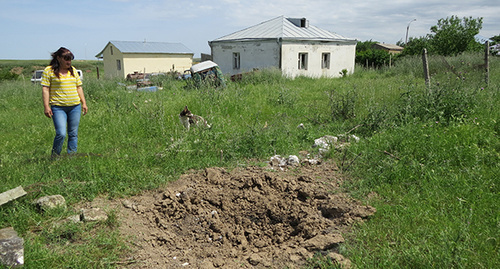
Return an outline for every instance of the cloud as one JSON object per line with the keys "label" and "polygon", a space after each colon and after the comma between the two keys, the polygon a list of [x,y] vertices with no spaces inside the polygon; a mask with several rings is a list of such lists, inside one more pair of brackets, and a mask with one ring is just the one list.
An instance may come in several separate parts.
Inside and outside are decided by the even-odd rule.
{"label": "cloud", "polygon": [[482,35],[489,37],[500,34],[500,5],[497,0],[484,1],[446,0],[395,1],[379,0],[357,0],[345,1],[323,0],[276,0],[272,1],[266,0],[247,1],[243,0],[202,0],[180,1],[163,0],[149,1],[125,0],[102,0],[68,1],[63,4],[59,1],[51,0],[41,1],[31,0],[3,1],[0,11],[0,24],[10,26],[3,28],[0,46],[0,59],[24,58],[33,59],[44,58],[60,44],[70,44],[76,55],[86,55],[86,59],[91,59],[111,40],[127,40],[134,41],[145,40],[167,42],[181,42],[196,53],[209,53],[208,41],[283,15],[289,17],[306,17],[310,24],[360,41],[371,40],[389,43],[395,43],[400,40],[404,40],[409,22],[416,19],[409,27],[409,37],[424,36],[430,32],[430,27],[437,24],[438,19],[455,15],[462,17],[484,17]]}

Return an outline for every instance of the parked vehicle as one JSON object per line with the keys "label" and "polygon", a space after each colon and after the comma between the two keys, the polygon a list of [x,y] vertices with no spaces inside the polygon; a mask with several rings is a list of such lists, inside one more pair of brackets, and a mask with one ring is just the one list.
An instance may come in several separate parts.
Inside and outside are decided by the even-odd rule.
{"label": "parked vehicle", "polygon": [[32,83],[40,83],[42,79],[43,70],[35,70],[33,74],[31,80]]}
{"label": "parked vehicle", "polygon": [[76,70],[78,74],[79,75],[81,80],[83,80],[83,72],[80,70],[78,69]]}
{"label": "parked vehicle", "polygon": [[191,78],[191,71],[189,70],[185,70],[183,74],[180,77],[179,75],[179,79],[186,80]]}
{"label": "parked vehicle", "polygon": [[495,44],[497,45],[490,46],[490,51],[492,55],[495,55],[500,56],[500,44]]}
{"label": "parked vehicle", "polygon": [[214,87],[225,87],[226,85],[224,77],[218,65],[212,61],[205,61],[194,65],[190,68],[191,76],[195,87],[199,87],[203,84],[208,84]]}
{"label": "parked vehicle", "polygon": [[[31,80],[32,83],[41,83],[42,78],[43,70],[35,70],[33,74]],[[83,79],[83,72],[80,70],[76,70],[81,79]]]}

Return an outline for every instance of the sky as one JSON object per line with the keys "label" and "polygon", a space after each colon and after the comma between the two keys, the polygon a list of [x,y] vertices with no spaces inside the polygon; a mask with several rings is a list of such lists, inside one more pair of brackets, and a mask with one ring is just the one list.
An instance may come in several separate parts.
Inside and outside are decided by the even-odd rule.
{"label": "sky", "polygon": [[431,26],[437,25],[439,19],[453,16],[464,17],[483,18],[483,26],[480,35],[487,37],[500,35],[500,0],[438,0],[421,0],[417,1],[401,0],[342,0],[188,0],[79,0],[54,1],[50,0],[0,0],[0,59],[50,59],[50,54],[62,46],[71,50],[77,60],[96,60],[95,56],[104,48],[109,41],[136,41],[182,43],[198,57],[203,53],[211,54],[207,42],[280,16],[308,19],[311,25],[360,41],[374,41],[393,44],[399,41],[405,41],[407,30],[409,37],[420,37],[429,34]]}

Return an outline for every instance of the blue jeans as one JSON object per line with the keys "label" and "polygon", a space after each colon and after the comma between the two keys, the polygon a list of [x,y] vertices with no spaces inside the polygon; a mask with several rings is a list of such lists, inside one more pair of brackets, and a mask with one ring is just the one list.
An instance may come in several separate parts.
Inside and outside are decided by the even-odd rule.
{"label": "blue jeans", "polygon": [[77,151],[78,131],[81,113],[81,104],[73,106],[51,106],[52,111],[53,115],[52,117],[56,133],[53,144],[52,151],[52,155],[60,155],[64,142],[67,131],[68,137],[67,153],[74,153]]}

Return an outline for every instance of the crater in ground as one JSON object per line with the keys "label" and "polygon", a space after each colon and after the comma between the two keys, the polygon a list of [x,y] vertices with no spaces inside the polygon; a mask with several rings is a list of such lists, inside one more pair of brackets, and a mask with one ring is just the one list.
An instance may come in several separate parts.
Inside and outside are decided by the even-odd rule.
{"label": "crater in ground", "polygon": [[131,245],[131,252],[119,263],[127,268],[298,268],[319,251],[346,266],[350,265],[349,261],[337,253],[339,244],[344,241],[344,236],[354,222],[361,221],[375,213],[375,208],[360,203],[341,191],[342,179],[334,162],[324,162],[317,165],[306,165],[281,171],[271,170],[267,167],[257,167],[237,168],[230,171],[216,167],[184,174],[177,181],[169,183],[166,187],[124,199],[110,200],[96,199],[84,207],[98,207],[115,212],[120,224],[120,231]]}

